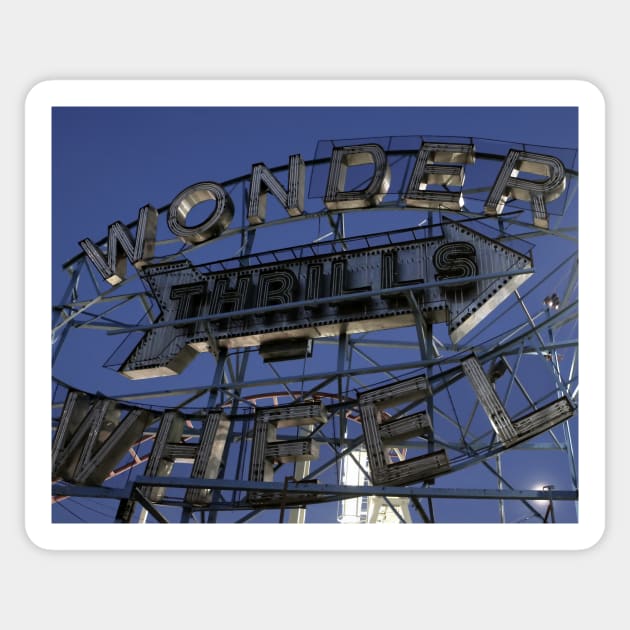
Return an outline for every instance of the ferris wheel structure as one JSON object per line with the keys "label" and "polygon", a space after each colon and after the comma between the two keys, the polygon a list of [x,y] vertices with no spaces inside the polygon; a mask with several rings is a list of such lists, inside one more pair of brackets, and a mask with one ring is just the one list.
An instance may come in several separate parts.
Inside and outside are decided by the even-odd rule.
{"label": "ferris wheel structure", "polygon": [[[320,142],[313,161],[293,156],[283,166],[254,165],[250,172],[226,182],[194,184],[165,205],[143,207],[134,223],[110,225],[108,236],[88,245],[66,263],[67,285],[53,306],[52,522],[270,523],[578,523],[578,191],[577,151],[486,139],[416,136]],[[502,172],[513,194],[495,195]],[[156,234],[140,248],[141,232]],[[543,183],[558,193],[545,197]]]}

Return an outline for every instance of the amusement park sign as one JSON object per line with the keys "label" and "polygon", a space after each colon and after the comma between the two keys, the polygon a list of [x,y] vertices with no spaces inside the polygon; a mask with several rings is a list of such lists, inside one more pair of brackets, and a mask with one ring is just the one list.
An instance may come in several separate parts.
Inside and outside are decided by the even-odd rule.
{"label": "amusement park sign", "polygon": [[438,237],[409,240],[389,245],[300,258],[279,264],[254,266],[205,274],[186,262],[150,266],[141,272],[163,310],[160,322],[148,331],[120,370],[129,378],[145,378],[179,373],[196,353],[210,350],[210,335],[220,347],[261,346],[288,338],[296,340],[414,325],[414,300],[426,320],[436,323],[448,322],[450,338],[458,341],[533,273],[531,259],[484,236],[459,223],[442,223],[443,234]]}
{"label": "amusement park sign", "polygon": [[[118,221],[109,227],[107,254],[87,238],[79,243],[105,280],[114,286],[124,280],[127,258],[151,288],[162,312],[119,370],[129,378],[140,379],[180,373],[196,353],[217,347],[261,346],[287,339],[299,340],[412,325],[417,311],[430,323],[447,323],[451,339],[456,343],[531,275],[533,266],[531,258],[469,228],[464,222],[442,222],[440,235],[418,236],[417,231],[390,234],[388,244],[377,246],[369,236],[344,242],[344,249],[324,253],[312,246],[289,248],[271,264],[258,259],[207,273],[186,262],[149,264],[154,252],[158,212],[151,205],[140,209],[135,240],[126,226]],[[518,150],[509,150],[496,174],[483,207],[486,216],[499,216],[510,199],[527,200],[531,206],[535,226],[548,228],[547,203],[559,197],[565,189],[565,167],[557,157]],[[391,171],[386,152],[378,143],[333,148],[323,202],[330,213],[379,207],[391,187]],[[418,149],[412,171],[401,198],[403,206],[438,211],[459,211],[464,207],[462,188],[466,166],[475,163],[475,145],[425,142]],[[188,244],[200,244],[219,237],[229,226],[234,216],[234,204],[224,186],[214,182],[199,182],[178,193],[168,209],[167,225],[172,234]],[[289,158],[286,188],[263,163],[252,166],[246,220],[254,227],[265,222],[267,194],[273,194],[291,218],[305,213],[305,162],[299,154]],[[369,165],[372,179],[361,189],[345,190],[349,168]],[[186,219],[194,207],[209,200],[215,202],[210,216],[196,225],[187,225]]]}
{"label": "amusement park sign", "polygon": [[[363,235],[325,243],[314,242],[195,266],[189,260],[153,261],[159,212],[149,204],[140,210],[135,235],[120,221],[109,226],[106,252],[86,238],[79,245],[108,284],[117,285],[125,280],[127,261],[131,262],[156,299],[161,315],[149,325],[129,329],[144,334],[119,367],[120,374],[135,380],[179,374],[198,353],[257,346],[264,361],[307,356],[313,339],[411,326],[446,324],[451,341],[458,343],[535,272],[532,257],[470,227],[470,221],[444,218],[428,230],[419,227]],[[52,478],[78,484],[101,485],[115,465],[151,425],[157,424],[144,480],[134,492],[148,509],[165,499],[165,483],[176,462],[192,464],[191,482],[184,497],[187,505],[202,508],[213,505],[213,482],[221,477],[233,416],[224,408],[217,407],[189,415],[175,408],[159,412],[78,391],[68,392],[52,448]],[[414,438],[430,439],[434,424],[429,410],[409,411],[433,396],[431,376],[423,373],[358,392],[357,398],[372,484],[386,487],[432,480],[451,471],[451,461],[442,443],[417,456],[391,461],[390,446]],[[313,490],[301,488],[290,496],[273,485],[276,465],[318,459],[320,442],[312,436],[287,439],[277,430],[326,424],[337,411],[312,398],[283,405],[257,407],[250,418],[253,423],[246,503],[254,507],[300,505],[321,500]],[[547,204],[561,196],[566,186],[565,166],[557,157],[520,150],[509,150],[483,189],[489,191],[483,203],[484,216],[499,217],[511,199],[529,202],[536,228],[549,228]],[[454,214],[464,209],[463,187],[466,169],[476,162],[474,144],[423,142],[414,154],[409,179],[400,187],[400,206]],[[379,208],[391,190],[392,174],[387,153],[378,143],[333,147],[322,200],[328,213]],[[513,419],[474,351],[454,362],[453,370],[467,377],[493,431],[495,452],[514,446],[572,417],[575,408],[565,395]],[[168,230],[187,245],[200,245],[222,236],[233,221],[235,205],[224,185],[207,180],[182,189],[167,209]],[[266,221],[267,198],[270,193],[291,218],[305,214],[306,164],[300,155],[290,155],[285,186],[265,164],[253,164],[247,198],[246,219],[250,232]],[[208,217],[193,226],[187,220],[194,207],[213,201]],[[371,174],[360,188],[347,183],[353,167],[367,167]],[[187,429],[200,423],[198,441],[188,442]]]}

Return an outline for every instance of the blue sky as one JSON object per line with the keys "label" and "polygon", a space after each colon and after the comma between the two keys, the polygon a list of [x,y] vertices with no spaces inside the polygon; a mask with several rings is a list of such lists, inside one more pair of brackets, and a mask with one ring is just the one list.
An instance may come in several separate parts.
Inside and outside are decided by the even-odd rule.
{"label": "blue sky", "polygon": [[[53,110],[52,271],[54,301],[60,299],[67,282],[67,274],[60,270],[65,262],[82,253],[77,243],[86,237],[97,241],[106,236],[108,225],[118,220],[128,223],[136,219],[139,208],[148,203],[158,207],[167,206],[180,191],[198,181],[224,182],[249,174],[252,164],[263,162],[270,167],[286,165],[290,155],[300,153],[305,160],[329,156],[330,141],[363,139],[384,142],[391,137],[418,147],[422,137],[474,138],[477,146],[502,154],[510,147],[525,144],[529,150],[557,155],[571,168],[577,170],[578,108],[390,108],[249,107],[231,108],[84,108],[62,107]],[[123,338],[87,329],[70,331],[55,363],[53,375],[71,386],[112,396],[150,392],[205,382],[212,376],[213,363],[207,353],[196,358],[184,375],[145,382],[131,382],[104,365]],[[555,483],[558,488],[571,489],[566,456],[534,448],[504,455],[502,473],[518,487],[531,488],[543,483]],[[541,308],[540,296],[546,291],[559,290],[566,277],[553,269],[577,247],[577,243],[552,236],[532,239],[536,276],[522,287],[524,291],[539,278],[551,278],[528,298],[528,308]],[[261,229],[255,247],[265,249],[312,241],[327,234],[327,226],[316,220]],[[496,518],[497,504],[461,501],[441,502],[436,506],[437,518],[447,522],[489,521]],[[53,518],[61,521],[111,519],[112,505],[108,505],[103,517],[93,500],[82,502],[72,498],[63,509],[55,508]],[[475,465],[439,479],[444,487],[477,487],[496,483],[495,477],[482,465]],[[352,235],[382,231],[385,224],[382,212],[348,214],[347,226]],[[194,255],[207,262],[235,255],[232,241],[209,242]],[[554,390],[550,375],[532,363],[524,388]],[[577,204],[575,200],[552,216],[553,227],[577,226]],[[334,347],[318,346],[308,370],[326,369],[335,358]],[[421,212],[388,214],[395,227],[414,227],[428,217]],[[316,171],[307,201],[307,211],[317,212],[322,206]],[[525,314],[514,309],[496,320],[497,336]],[[472,410],[475,402],[460,384],[452,389],[462,406],[462,414]],[[413,341],[415,329],[383,332],[380,339]],[[465,194],[469,211],[480,214],[483,193]],[[557,506],[557,518],[570,522],[576,518],[573,505]],[[312,509],[314,518],[334,518],[334,510]],[[509,518],[516,521],[528,514],[511,506]],[[283,215],[272,203],[269,210],[269,222]],[[159,234],[168,237],[164,215],[159,220]],[[392,360],[390,354],[369,354],[374,360]],[[490,235],[497,226],[487,219],[483,224]],[[250,378],[260,378],[263,373],[260,365]],[[237,226],[241,217],[237,210],[233,226]],[[239,200],[239,189],[234,189],[234,200]],[[92,291],[81,284],[80,291]]]}

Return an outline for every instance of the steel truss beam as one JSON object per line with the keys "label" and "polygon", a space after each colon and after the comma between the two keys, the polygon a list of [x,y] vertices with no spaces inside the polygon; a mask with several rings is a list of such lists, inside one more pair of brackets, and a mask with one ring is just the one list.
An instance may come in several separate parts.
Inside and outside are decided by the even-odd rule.
{"label": "steel truss beam", "polygon": [[[132,499],[137,486],[157,486],[175,488],[207,488],[217,490],[235,490],[281,492],[318,496],[328,501],[336,501],[346,498],[366,496],[388,496],[445,499],[456,498],[466,499],[511,500],[548,500],[550,492],[545,490],[485,489],[422,487],[370,486],[351,486],[328,484],[269,482],[255,482],[212,479],[196,479],[176,477],[153,477],[139,476],[121,488],[109,488],[97,486],[76,486],[68,484],[53,484],[53,494],[65,496],[118,499]],[[578,498],[578,492],[574,490],[553,490],[553,500],[574,501]],[[214,510],[231,504],[220,503],[212,505]],[[246,509],[249,505],[239,505],[239,509]]]}

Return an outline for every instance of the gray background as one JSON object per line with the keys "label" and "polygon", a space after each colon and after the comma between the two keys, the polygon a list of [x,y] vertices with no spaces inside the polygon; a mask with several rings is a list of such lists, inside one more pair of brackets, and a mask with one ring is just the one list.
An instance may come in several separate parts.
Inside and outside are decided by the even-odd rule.
{"label": "gray background", "polygon": [[[133,2],[90,3],[60,0],[54,3],[6,3],[0,11],[2,79],[1,120],[5,285],[9,288],[2,315],[8,355],[4,372],[10,401],[4,417],[2,562],[3,592],[0,620],[18,627],[95,628],[140,624],[163,628],[180,625],[243,627],[256,624],[305,628],[396,625],[501,628],[588,626],[622,610],[626,566],[628,507],[624,479],[628,425],[621,413],[626,345],[623,338],[625,269],[619,257],[627,225],[623,171],[630,105],[623,57],[627,54],[626,20],[616,14],[614,3],[580,4],[537,2],[517,6],[495,1],[427,3],[320,0],[316,3],[278,2],[242,4]],[[607,441],[606,533],[596,547],[580,552],[438,552],[360,553],[256,552],[49,552],[34,547],[24,532],[23,435],[23,317],[24,99],[31,86],[46,79],[121,79],[284,78],[455,79],[579,79],[593,82],[606,98],[607,118],[606,245]]]}

